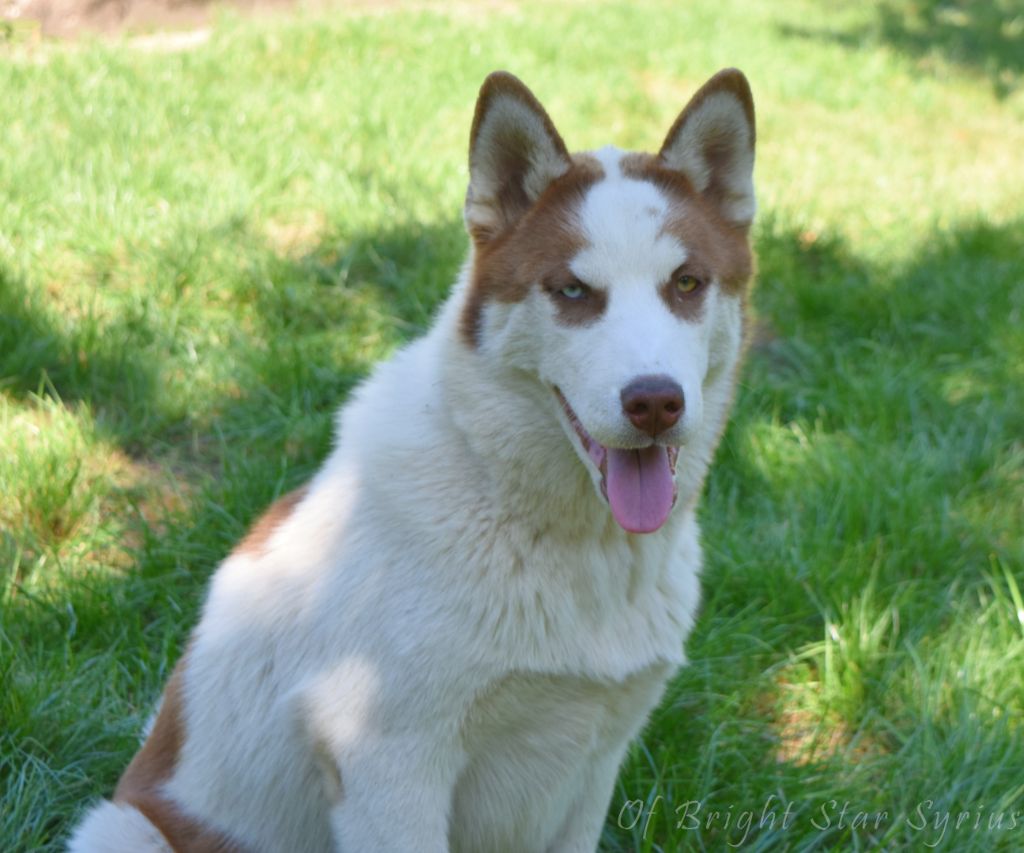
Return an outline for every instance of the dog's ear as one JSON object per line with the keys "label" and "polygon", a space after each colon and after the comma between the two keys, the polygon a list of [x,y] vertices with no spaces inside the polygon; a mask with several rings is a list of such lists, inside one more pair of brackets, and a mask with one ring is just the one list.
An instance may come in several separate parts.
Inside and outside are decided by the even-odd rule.
{"label": "dog's ear", "polygon": [[467,229],[477,244],[485,243],[517,221],[529,208],[551,182],[571,168],[571,160],[565,145],[544,109],[529,89],[517,77],[499,70],[489,75],[483,84],[478,99],[470,136],[469,163],[470,179],[464,212]]}
{"label": "dog's ear", "polygon": [[685,174],[694,188],[714,204],[726,220],[742,227],[750,226],[756,207],[753,180],[755,134],[755,118],[751,90],[745,77],[738,69],[724,69],[712,77],[693,97],[670,129],[659,153],[660,159],[669,167]]}

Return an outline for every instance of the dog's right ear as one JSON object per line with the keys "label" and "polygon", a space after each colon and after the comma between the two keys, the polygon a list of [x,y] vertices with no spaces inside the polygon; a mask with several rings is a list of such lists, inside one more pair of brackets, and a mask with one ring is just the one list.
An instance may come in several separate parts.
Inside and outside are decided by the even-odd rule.
{"label": "dog's right ear", "polygon": [[487,77],[480,91],[471,131],[469,154],[470,179],[464,213],[467,229],[477,246],[486,243],[518,221],[551,182],[571,168],[571,160],[565,145],[545,110],[529,89],[516,76],[498,70]]}

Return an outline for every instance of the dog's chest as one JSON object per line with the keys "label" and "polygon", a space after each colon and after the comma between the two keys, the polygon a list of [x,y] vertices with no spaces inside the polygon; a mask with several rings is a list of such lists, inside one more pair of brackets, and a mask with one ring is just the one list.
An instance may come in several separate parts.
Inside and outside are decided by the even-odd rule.
{"label": "dog's chest", "polygon": [[570,815],[596,782],[591,774],[610,760],[616,763],[626,742],[634,736],[659,698],[672,666],[658,663],[619,682],[597,681],[581,677],[525,673],[509,674],[477,698],[461,727],[467,764],[455,787],[450,838],[453,853],[476,851],[543,851],[553,844]]}

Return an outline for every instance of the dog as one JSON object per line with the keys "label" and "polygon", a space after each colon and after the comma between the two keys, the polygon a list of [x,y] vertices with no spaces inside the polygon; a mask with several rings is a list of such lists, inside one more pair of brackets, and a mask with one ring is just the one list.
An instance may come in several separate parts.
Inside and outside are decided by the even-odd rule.
{"label": "dog", "polygon": [[597,848],[620,762],[683,659],[699,600],[698,495],[731,406],[744,347],[745,305],[754,263],[748,235],[754,212],[754,108],[743,73],[727,68],[709,79],[678,116],[656,156],[608,148],[571,155],[540,101],[513,75],[495,71],[481,87],[471,128],[465,221],[470,239],[469,257],[429,332],[377,367],[338,414],[336,447],[308,485],[276,502],[214,574],[200,620],[164,692],[155,722],[110,799],[91,808],[69,842],[71,851],[419,851],[591,851]]}

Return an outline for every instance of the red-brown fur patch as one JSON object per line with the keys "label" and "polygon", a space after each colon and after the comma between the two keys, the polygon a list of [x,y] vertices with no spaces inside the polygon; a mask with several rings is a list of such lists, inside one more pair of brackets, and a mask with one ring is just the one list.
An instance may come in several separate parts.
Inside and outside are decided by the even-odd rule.
{"label": "red-brown fur patch", "polygon": [[[691,322],[695,322],[701,318],[711,273],[702,267],[688,262],[675,272],[670,279],[662,284],[659,289],[659,294],[671,312],[681,319]],[[692,276],[699,283],[693,291],[684,292],[677,286],[681,276]]]}
{"label": "red-brown fur patch", "polygon": [[176,802],[163,791],[163,786],[172,777],[186,736],[183,717],[182,682],[187,655],[178,664],[165,689],[159,713],[150,734],[119,780],[113,798],[115,802],[131,805],[144,815],[162,834],[176,853],[244,853],[244,848],[220,831],[185,813]]}
{"label": "red-brown fur patch", "polygon": [[461,332],[471,347],[478,343],[479,324],[484,305],[491,300],[506,303],[523,301],[535,283],[556,282],[566,278],[568,261],[586,244],[575,215],[588,189],[604,175],[601,166],[593,157],[575,156],[570,170],[553,181],[517,223],[487,241],[477,243],[470,289],[461,320]]}
{"label": "red-brown fur patch", "polygon": [[669,218],[664,230],[675,237],[688,252],[687,264],[692,266],[696,275],[717,278],[726,292],[733,294],[742,294],[753,273],[753,259],[746,228],[731,223],[722,216],[713,202],[696,191],[683,173],[665,165],[657,155],[629,154],[622,158],[620,166],[624,175],[635,179],[650,181],[667,196],[671,204]]}
{"label": "red-brown fur patch", "polygon": [[[114,794],[114,801],[133,805],[159,830],[177,853],[244,853],[244,848],[222,833],[183,811],[180,806],[163,791],[163,785],[172,778],[186,736],[183,717],[182,684],[187,658],[187,654],[178,664],[166,686],[158,715],[150,734],[121,777]],[[278,500],[261,516],[235,550],[235,554],[260,555],[271,535],[291,514],[309,489],[304,486],[289,493]]]}
{"label": "red-brown fur patch", "polygon": [[268,541],[275,530],[291,515],[295,508],[308,492],[308,486],[302,486],[283,496],[273,503],[255,523],[244,538],[234,549],[233,554],[240,555],[258,556],[264,552]]}
{"label": "red-brown fur patch", "polygon": [[[566,326],[583,326],[594,322],[601,317],[607,307],[608,297],[607,291],[601,288],[591,287],[584,282],[579,281],[567,266],[562,270],[544,280],[540,283],[554,303],[557,321]],[[582,288],[582,295],[576,298],[566,296],[562,291],[573,286]]]}

